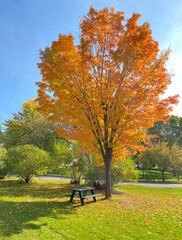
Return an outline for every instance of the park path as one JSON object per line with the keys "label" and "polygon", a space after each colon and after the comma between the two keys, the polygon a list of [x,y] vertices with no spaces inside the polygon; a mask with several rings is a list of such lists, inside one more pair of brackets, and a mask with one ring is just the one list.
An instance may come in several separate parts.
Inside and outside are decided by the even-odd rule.
{"label": "park path", "polygon": [[[182,188],[182,183],[171,183],[167,182],[167,183],[149,182],[151,183],[147,182],[140,182],[136,183],[130,182],[125,182],[121,183],[118,184],[122,185],[131,185],[142,186],[149,187],[166,188]],[[60,181],[70,182],[71,178],[66,177],[62,177],[54,176],[42,175],[44,176],[35,177],[35,179],[47,180],[51,180]]]}

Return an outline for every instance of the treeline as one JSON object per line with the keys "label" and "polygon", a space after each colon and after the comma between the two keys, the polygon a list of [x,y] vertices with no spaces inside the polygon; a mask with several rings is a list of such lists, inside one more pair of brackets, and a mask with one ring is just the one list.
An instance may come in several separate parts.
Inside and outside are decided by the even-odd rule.
{"label": "treeline", "polygon": [[[98,188],[105,180],[105,166],[99,165],[97,157],[89,152],[79,152],[80,144],[72,140],[60,138],[54,129],[59,128],[59,123],[55,122],[50,122],[37,111],[37,103],[36,99],[31,99],[22,105],[19,111],[13,114],[12,118],[5,121],[3,124],[5,128],[3,132],[0,125],[0,178],[4,177],[8,174],[16,174],[27,183],[30,181],[33,176],[53,171],[61,167],[62,174],[72,178],[71,183],[79,184],[84,175],[87,178],[90,184],[94,184]],[[148,143],[138,143],[147,148],[146,151],[137,154],[128,158],[124,158],[112,163],[111,173],[112,177],[112,185],[122,180],[133,181],[137,180],[137,175],[134,169],[134,162],[144,170],[148,170],[154,180],[151,169],[156,168],[161,171],[162,179],[165,182],[165,172],[169,169],[173,169],[173,175],[178,177],[179,181],[182,168],[182,117],[172,116],[165,124],[163,121],[155,122],[153,127],[147,130],[147,135],[153,136]]]}
{"label": "treeline", "polygon": [[[78,152],[78,148],[80,148],[80,144],[72,140],[60,138],[54,129],[59,128],[59,123],[55,122],[50,122],[37,111],[37,103],[36,99],[32,99],[21,105],[20,110],[16,113],[14,113],[12,118],[5,121],[3,124],[5,128],[1,133],[0,137],[1,141],[0,154],[0,177],[3,178],[9,174],[16,174],[27,183],[30,181],[33,176],[53,171],[61,167],[63,176],[64,175],[70,176],[72,178],[71,183],[75,184],[79,184],[84,175],[86,177],[91,185],[92,183],[97,187],[101,187],[105,180],[105,167],[98,164],[98,160],[97,157],[89,152]],[[129,158],[120,162],[112,164],[112,185],[117,182],[123,180],[133,181],[137,179],[137,175],[134,169],[133,161]]]}
{"label": "treeline", "polygon": [[165,173],[168,169],[172,169],[174,178],[177,175],[179,181],[182,168],[182,117],[173,116],[165,123],[162,121],[155,122],[153,127],[148,129],[147,132],[148,135],[153,135],[150,141],[147,145],[143,143],[143,145],[147,147],[147,150],[141,154],[137,154],[137,156],[135,156],[135,160],[138,165],[140,164],[143,170],[148,170],[152,177],[154,182],[154,179],[151,169],[156,168],[161,171],[163,183],[165,180]]}

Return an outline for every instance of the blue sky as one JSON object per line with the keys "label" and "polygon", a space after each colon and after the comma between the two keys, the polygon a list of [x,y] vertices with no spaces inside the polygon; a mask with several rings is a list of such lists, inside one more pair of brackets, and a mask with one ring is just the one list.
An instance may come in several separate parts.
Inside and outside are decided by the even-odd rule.
{"label": "blue sky", "polygon": [[[159,42],[161,50],[166,50],[169,46],[172,50],[171,56],[167,66],[169,71],[175,74],[172,80],[172,83],[166,94],[169,95],[179,94],[182,96],[182,8],[182,0],[91,0],[7,0],[0,0],[0,84],[1,88],[0,101],[0,116],[1,122],[13,116],[11,114],[18,111],[22,103],[27,101],[28,99],[36,97],[37,93],[37,89],[35,82],[41,80],[41,76],[37,67],[39,60],[39,49],[45,49],[45,46],[50,46],[53,41],[58,39],[58,34],[61,33],[65,34],[72,33],[77,41],[79,36],[79,29],[78,25],[81,17],[87,14],[91,5],[95,8],[99,10],[105,7],[113,6],[116,10],[124,11],[126,19],[132,16],[132,12],[138,12],[143,15],[140,20],[141,24],[146,21],[149,23],[153,32],[153,37]],[[180,103],[174,109],[173,114],[182,116],[182,100],[180,97]]]}

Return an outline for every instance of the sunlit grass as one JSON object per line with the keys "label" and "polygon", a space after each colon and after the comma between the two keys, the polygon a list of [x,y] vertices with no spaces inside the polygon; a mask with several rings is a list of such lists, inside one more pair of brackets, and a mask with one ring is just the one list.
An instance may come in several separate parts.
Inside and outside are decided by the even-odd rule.
{"label": "sunlit grass", "polygon": [[165,239],[170,239],[181,240],[182,232],[182,188],[168,189],[150,188],[134,186],[119,186],[114,191],[111,199],[105,201],[104,195],[98,198],[98,202],[93,202],[91,198],[85,201],[86,205],[82,206],[78,200],[71,204],[67,203],[70,198],[63,196],[70,191],[71,185],[66,183],[35,180],[29,185],[17,184],[15,180],[0,180],[0,239],[10,239],[14,240],[29,239],[116,239],[147,239],[158,240]]}
{"label": "sunlit grass", "polygon": [[[144,181],[148,182],[149,181],[153,181],[153,179],[154,177],[154,180],[158,182],[162,182],[162,176],[161,172],[157,169],[154,169],[150,171],[149,170],[145,170],[143,173],[143,170],[135,170],[138,172],[139,176],[139,177],[138,181],[141,182],[139,181]],[[171,170],[169,170],[164,173],[165,177],[165,182],[173,182],[177,183],[182,182],[182,175],[180,176],[180,180],[179,182],[176,175],[174,178],[173,173],[173,171]],[[152,177],[153,174],[153,178]]]}

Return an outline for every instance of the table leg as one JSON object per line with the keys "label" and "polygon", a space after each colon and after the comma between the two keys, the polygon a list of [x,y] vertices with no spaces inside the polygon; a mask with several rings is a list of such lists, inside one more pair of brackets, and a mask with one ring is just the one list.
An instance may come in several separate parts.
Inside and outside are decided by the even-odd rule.
{"label": "table leg", "polygon": [[[95,194],[93,188],[91,191],[92,195],[94,195]],[[94,202],[97,202],[96,197],[93,197]]]}
{"label": "table leg", "polygon": [[79,194],[82,205],[85,205],[84,200],[82,193],[83,192],[79,192]]}
{"label": "table leg", "polygon": [[87,191],[84,191],[82,195],[84,196],[89,195],[87,192],[89,190],[85,190]]}
{"label": "table leg", "polygon": [[70,198],[70,203],[72,203],[74,197],[76,192],[74,189],[72,192],[72,194]]}

